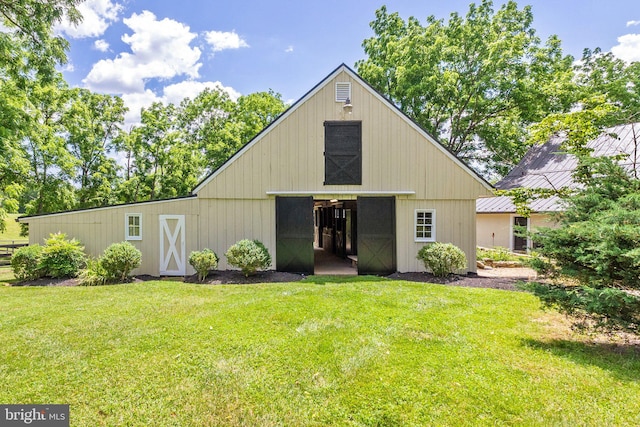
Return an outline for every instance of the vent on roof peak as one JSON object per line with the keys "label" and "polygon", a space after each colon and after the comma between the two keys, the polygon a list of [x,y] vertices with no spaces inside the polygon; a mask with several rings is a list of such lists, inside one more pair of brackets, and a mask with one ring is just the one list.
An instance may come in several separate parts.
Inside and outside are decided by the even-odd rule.
{"label": "vent on roof peak", "polygon": [[351,83],[349,82],[336,82],[336,102],[345,102],[346,100],[351,98]]}

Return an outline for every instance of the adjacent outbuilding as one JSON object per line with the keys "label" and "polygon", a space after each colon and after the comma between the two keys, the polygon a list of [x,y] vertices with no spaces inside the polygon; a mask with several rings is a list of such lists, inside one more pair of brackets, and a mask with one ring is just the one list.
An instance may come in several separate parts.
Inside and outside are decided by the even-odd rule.
{"label": "adjacent outbuilding", "polygon": [[[343,63],[221,166],[194,188],[191,195],[180,198],[34,216],[22,217],[19,221],[29,224],[30,243],[40,243],[51,233],[60,231],[80,240],[90,254],[97,256],[111,243],[128,240],[142,251],[142,264],[135,274],[166,275],[186,275],[194,272],[186,260],[191,251],[209,248],[221,255],[236,241],[246,238],[262,240],[272,255],[276,270],[313,274],[318,252],[350,260],[358,274],[378,274],[425,270],[415,255],[424,244],[437,241],[454,243],[466,253],[469,271],[475,272],[476,224],[476,198],[492,195],[492,187],[471,169]],[[230,268],[222,255],[219,268]]]}

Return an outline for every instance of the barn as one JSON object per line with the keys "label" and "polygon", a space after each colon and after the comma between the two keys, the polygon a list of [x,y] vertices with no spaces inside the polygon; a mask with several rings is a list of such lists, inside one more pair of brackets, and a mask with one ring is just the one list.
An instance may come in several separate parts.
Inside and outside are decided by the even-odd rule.
{"label": "barn", "polygon": [[[475,272],[476,222],[476,198],[492,195],[492,187],[465,164],[370,86],[348,66],[343,64],[338,67],[221,166],[199,183],[187,197],[25,217],[19,221],[29,224],[30,243],[40,243],[51,233],[60,231],[81,241],[89,254],[97,256],[111,243],[128,240],[142,251],[142,264],[135,274],[166,275],[186,275],[194,272],[187,260],[191,251],[209,248],[221,255],[234,243],[245,238],[261,240],[271,253],[276,270],[314,274],[319,252],[341,258],[351,258],[357,274],[377,274],[425,270],[416,257],[419,249],[428,242],[450,242],[461,248],[468,257],[468,271]],[[219,268],[230,268],[222,255]]]}

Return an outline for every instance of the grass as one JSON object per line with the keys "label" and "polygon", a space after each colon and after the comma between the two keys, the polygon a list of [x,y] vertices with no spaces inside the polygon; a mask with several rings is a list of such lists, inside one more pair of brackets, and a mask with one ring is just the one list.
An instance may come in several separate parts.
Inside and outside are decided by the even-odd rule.
{"label": "grass", "polygon": [[569,334],[557,315],[541,312],[536,298],[526,293],[442,286],[366,278],[310,278],[306,282],[239,286],[211,286],[159,281],[100,287],[0,287],[1,314],[0,319],[0,403],[70,403],[72,425],[164,425],[262,425],[640,425],[640,354],[631,347],[590,344]]}
{"label": "grass", "polygon": [[0,234],[0,244],[5,243],[9,243],[14,240],[17,243],[28,243],[28,238],[20,236],[20,227],[19,223],[14,220],[20,215],[18,214],[8,214],[6,220],[5,218],[6,230]]}
{"label": "grass", "polygon": [[510,252],[508,249],[500,247],[490,248],[476,248],[476,255],[478,260],[490,259],[494,261],[517,261],[521,262],[527,259],[527,258],[517,254]]}

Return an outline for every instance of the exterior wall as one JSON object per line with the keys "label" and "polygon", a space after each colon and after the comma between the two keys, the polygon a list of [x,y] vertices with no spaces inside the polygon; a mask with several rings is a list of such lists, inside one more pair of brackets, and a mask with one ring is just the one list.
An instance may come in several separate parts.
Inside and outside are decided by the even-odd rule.
{"label": "exterior wall", "polygon": [[416,258],[418,251],[427,243],[421,242],[415,242],[415,226],[414,221],[416,209],[435,209],[436,213],[435,229],[437,242],[446,243],[452,243],[464,251],[466,255],[468,266],[463,272],[476,272],[476,245],[475,200],[418,200],[406,198],[397,198],[396,204],[398,272],[425,271],[423,263]]}
{"label": "exterior wall", "polygon": [[272,268],[275,269],[275,251],[276,247],[275,230],[275,198],[251,200],[227,199],[207,199],[200,201],[201,213],[199,220],[199,250],[206,247],[215,251],[219,258],[218,269],[233,269],[227,263],[224,254],[231,245],[242,239],[259,240],[267,247],[272,258]]}
{"label": "exterior wall", "polygon": [[[219,254],[240,238],[259,238],[269,249],[275,262],[275,208],[274,195],[312,195],[316,199],[353,199],[368,192],[385,192],[396,197],[397,264],[399,271],[424,271],[424,266],[415,258],[422,244],[414,241],[414,210],[418,208],[435,208],[437,217],[437,241],[452,242],[465,251],[469,262],[469,271],[475,271],[475,201],[478,196],[491,194],[490,189],[474,176],[436,143],[427,139],[414,124],[407,121],[400,113],[343,70],[289,112],[283,120],[273,125],[195,190],[202,204],[201,233],[208,238],[208,246]],[[362,185],[324,185],[324,122],[332,120],[362,120]],[[351,102],[354,106],[352,114],[344,114],[341,102],[335,102],[335,82],[351,82]],[[219,268],[227,268],[223,260]],[[215,233],[214,222],[219,231]]]}
{"label": "exterior wall", "polygon": [[[334,191],[341,193],[371,191],[413,191],[417,199],[475,200],[479,195],[490,195],[489,189],[462,167],[436,143],[428,140],[396,110],[388,105],[345,72],[341,72],[305,101],[292,110],[285,120],[275,124],[253,144],[212,176],[197,192],[199,198],[237,198],[258,199],[268,197],[266,192],[305,192],[309,194]],[[362,185],[324,185],[324,121],[342,119],[362,121]],[[335,82],[351,82],[353,114],[344,114],[341,103],[335,101]]]}
{"label": "exterior wall", "polygon": [[[502,247],[512,249],[513,244],[512,227],[513,217],[517,215],[511,213],[484,213],[476,215],[477,229],[477,233],[476,238],[478,246],[490,248],[495,247]],[[529,220],[529,229],[533,231],[538,227],[556,227],[557,223],[548,214],[534,213]]]}
{"label": "exterior wall", "polygon": [[[129,241],[142,252],[142,259],[141,266],[132,273],[137,274],[147,274],[155,276],[159,275],[160,245],[160,234],[159,215],[185,215],[185,244],[186,258],[192,250],[202,249],[200,242],[201,235],[198,231],[199,216],[198,207],[198,199],[183,199],[119,206],[29,218],[29,244],[42,244],[50,233],[63,232],[70,238],[76,238],[85,246],[85,250],[88,255],[95,257],[99,256],[110,244],[125,241],[125,213],[137,213],[142,214],[142,240]],[[186,267],[187,275],[195,272],[187,262]]]}

